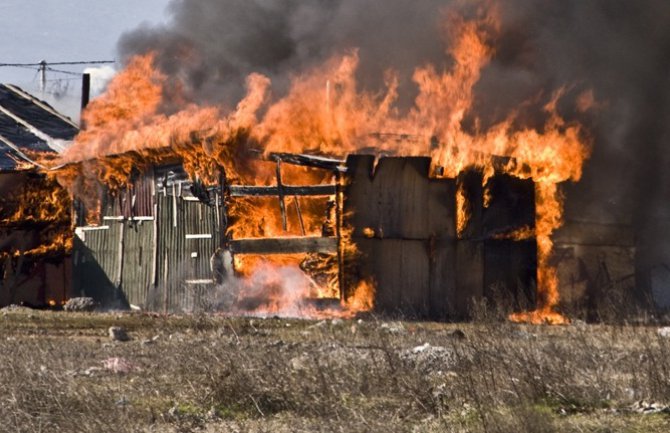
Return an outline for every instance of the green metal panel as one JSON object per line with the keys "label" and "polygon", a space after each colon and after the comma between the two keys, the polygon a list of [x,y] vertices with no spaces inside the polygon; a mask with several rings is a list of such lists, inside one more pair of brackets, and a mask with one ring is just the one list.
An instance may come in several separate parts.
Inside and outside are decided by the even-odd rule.
{"label": "green metal panel", "polygon": [[153,282],[153,278],[154,220],[127,221],[127,220],[121,223],[124,225],[124,241],[123,266],[121,284],[122,290],[129,304],[145,307],[150,288]]}

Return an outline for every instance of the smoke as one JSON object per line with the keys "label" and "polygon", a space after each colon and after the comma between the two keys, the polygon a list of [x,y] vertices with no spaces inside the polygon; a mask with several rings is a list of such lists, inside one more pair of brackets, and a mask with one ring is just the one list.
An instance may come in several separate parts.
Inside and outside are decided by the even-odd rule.
{"label": "smoke", "polygon": [[291,78],[335,55],[357,49],[360,59],[358,85],[369,91],[383,88],[384,72],[391,69],[398,72],[400,108],[411,106],[417,88],[410,81],[415,68],[431,63],[439,71],[449,66],[444,25],[445,7],[462,12],[466,17],[481,7],[497,7],[500,23],[493,45],[496,53],[476,86],[471,128],[484,127],[500,121],[513,109],[525,123],[533,123],[539,107],[554,89],[565,88],[558,107],[563,117],[583,123],[593,137],[593,150],[581,183],[566,187],[566,218],[611,223],[635,224],[648,267],[662,261],[670,262],[670,239],[658,228],[670,220],[670,153],[664,149],[670,141],[670,10],[668,0],[565,0],[558,2],[517,0],[495,3],[484,0],[477,2],[433,0],[316,0],[308,2],[296,0],[173,0],[169,7],[172,19],[167,25],[140,28],[123,36],[118,45],[122,58],[155,51],[161,71],[185,84],[184,94],[194,102],[232,107],[243,95],[246,76],[255,71],[270,77],[275,98],[287,90]]}
{"label": "smoke", "polygon": [[217,286],[211,304],[218,310],[240,314],[252,314],[257,316],[270,315],[284,317],[306,317],[317,311],[306,304],[306,300],[315,288],[314,283],[296,266],[279,266],[268,263],[264,263],[255,268],[250,276],[243,278],[231,275],[227,276],[223,282]]}
{"label": "smoke", "polygon": [[106,65],[99,67],[90,67],[85,69],[82,73],[90,75],[90,97],[96,97],[103,93],[107,85],[115,75],[117,71],[112,67]]}
{"label": "smoke", "polygon": [[223,102],[231,105],[242,96],[246,76],[254,71],[271,77],[275,93],[286,90],[290,76],[322,62],[334,54],[357,48],[365,61],[361,64],[360,77],[365,86],[378,87],[386,69],[393,68],[408,81],[415,67],[428,61],[437,61],[438,65],[445,63],[444,46],[441,42],[439,12],[445,2],[437,0],[411,2],[392,0],[362,2],[354,0],[319,0],[307,2],[298,0],[204,1],[174,0],[169,7],[173,20],[165,26],[141,28],[122,37],[119,46],[122,58],[154,50],[158,52],[161,69],[169,75],[178,76],[187,82],[194,98],[202,102]]}

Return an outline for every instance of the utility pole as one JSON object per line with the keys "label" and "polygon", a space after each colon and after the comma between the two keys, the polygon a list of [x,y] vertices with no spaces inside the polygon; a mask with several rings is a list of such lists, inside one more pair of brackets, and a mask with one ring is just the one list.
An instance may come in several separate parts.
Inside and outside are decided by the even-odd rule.
{"label": "utility pole", "polygon": [[46,72],[47,64],[46,60],[42,60],[39,62],[40,84],[40,89],[43,94],[46,88]]}

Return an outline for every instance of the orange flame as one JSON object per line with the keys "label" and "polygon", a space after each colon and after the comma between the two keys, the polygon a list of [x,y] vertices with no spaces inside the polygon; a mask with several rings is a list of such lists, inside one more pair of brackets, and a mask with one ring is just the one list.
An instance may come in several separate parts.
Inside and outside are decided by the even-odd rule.
{"label": "orange flame", "polygon": [[463,184],[459,184],[457,188],[456,197],[456,208],[457,216],[456,214],[457,236],[458,238],[462,238],[465,230],[470,219],[471,215],[471,208],[466,196]]}

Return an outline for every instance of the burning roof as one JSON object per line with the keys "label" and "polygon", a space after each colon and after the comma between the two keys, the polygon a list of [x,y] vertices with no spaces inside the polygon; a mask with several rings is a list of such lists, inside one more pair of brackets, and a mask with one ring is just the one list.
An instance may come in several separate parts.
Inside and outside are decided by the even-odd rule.
{"label": "burning roof", "polygon": [[78,127],[68,118],[59,113],[46,103],[32,96],[15,86],[7,84],[0,84],[0,171],[10,171],[28,168],[33,168],[39,164],[37,160],[43,158],[47,155],[60,153],[66,149],[79,131]]}

